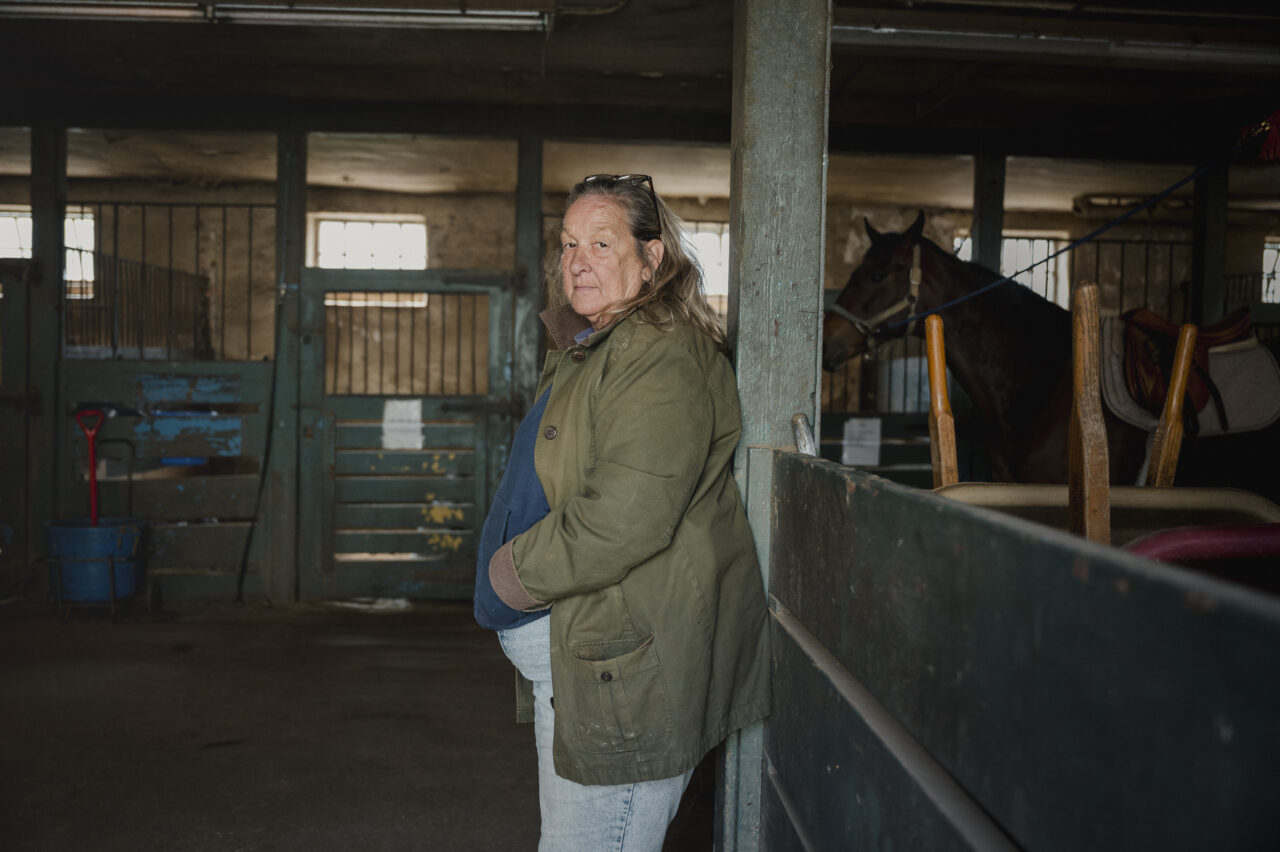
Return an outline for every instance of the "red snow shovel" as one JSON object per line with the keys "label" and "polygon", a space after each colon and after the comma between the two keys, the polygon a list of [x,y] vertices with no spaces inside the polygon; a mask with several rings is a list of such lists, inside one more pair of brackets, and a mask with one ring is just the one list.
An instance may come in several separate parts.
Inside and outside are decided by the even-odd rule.
{"label": "red snow shovel", "polygon": [[[91,525],[97,527],[99,522],[98,493],[96,461],[96,436],[106,416],[99,410],[82,410],[75,413],[76,421],[86,436],[88,444],[88,453]],[[94,420],[90,426],[87,420]]]}

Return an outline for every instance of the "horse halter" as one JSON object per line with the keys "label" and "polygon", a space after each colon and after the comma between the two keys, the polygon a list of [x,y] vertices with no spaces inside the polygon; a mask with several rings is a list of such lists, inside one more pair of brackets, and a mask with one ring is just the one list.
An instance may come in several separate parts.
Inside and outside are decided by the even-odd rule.
{"label": "horse halter", "polygon": [[[922,277],[920,261],[920,246],[918,242],[912,246],[912,264],[909,275],[910,287],[902,299],[868,319],[858,317],[837,303],[833,303],[828,311],[850,322],[867,340],[866,358],[874,358],[876,349],[880,342],[877,337],[882,324],[892,316],[905,308],[910,311],[917,301]],[[915,316],[909,316],[906,334],[910,336],[916,322]]]}

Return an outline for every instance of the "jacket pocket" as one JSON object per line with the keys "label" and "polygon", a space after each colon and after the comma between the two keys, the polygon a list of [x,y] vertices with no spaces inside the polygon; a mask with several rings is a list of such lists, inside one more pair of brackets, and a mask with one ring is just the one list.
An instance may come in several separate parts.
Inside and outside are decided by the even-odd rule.
{"label": "jacket pocket", "polygon": [[572,724],[576,727],[579,743],[585,751],[597,753],[619,753],[654,748],[669,739],[672,725],[670,709],[657,653],[651,633],[637,644],[634,639],[570,644],[574,679]]}

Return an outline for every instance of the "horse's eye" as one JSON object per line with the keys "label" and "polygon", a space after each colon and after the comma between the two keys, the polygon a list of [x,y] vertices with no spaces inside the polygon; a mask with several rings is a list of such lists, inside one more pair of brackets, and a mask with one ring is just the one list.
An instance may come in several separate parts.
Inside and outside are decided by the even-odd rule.
{"label": "horse's eye", "polygon": [[878,271],[872,274],[872,279],[873,283],[879,283],[883,281],[887,276],[887,271]]}

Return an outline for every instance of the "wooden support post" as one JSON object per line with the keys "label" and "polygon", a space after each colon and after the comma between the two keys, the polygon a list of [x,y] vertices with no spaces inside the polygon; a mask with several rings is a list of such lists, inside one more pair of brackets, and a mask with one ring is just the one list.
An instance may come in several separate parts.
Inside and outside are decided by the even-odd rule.
{"label": "wooden support post", "polygon": [[1098,287],[1093,283],[1081,283],[1072,295],[1073,353],[1073,403],[1069,431],[1069,481],[1070,531],[1102,544],[1110,544],[1110,504],[1107,436],[1102,413],[1100,395]]}
{"label": "wooden support post", "polygon": [[[515,292],[512,369],[513,413],[520,417],[534,404],[533,397],[541,371],[541,341],[542,327],[537,313],[544,302],[542,267],[545,244],[543,232],[543,141],[540,137],[520,137],[518,145],[518,161],[515,262],[517,277]],[[517,421],[509,425],[513,433]],[[505,453],[499,461],[505,462]]]}
{"label": "wooden support post", "polygon": [[1001,267],[1002,241],[1006,167],[1006,157],[1002,154],[980,154],[975,157],[974,178],[974,207],[971,231],[972,237],[971,260],[998,272]]}
{"label": "wooden support post", "polygon": [[1193,359],[1198,330],[1194,324],[1184,324],[1180,331],[1165,402],[1153,437],[1146,482],[1148,486],[1171,486],[1174,481],[1183,433],[1183,406],[1188,378]]}
{"label": "wooden support post", "polygon": [[[63,332],[61,311],[64,286],[64,220],[66,205],[67,131],[63,128],[36,127],[31,134],[31,200],[33,224],[32,245],[36,276],[23,286],[25,293],[26,374],[23,383],[28,401],[26,424],[26,539],[29,556],[45,553],[44,522],[67,514],[68,504],[59,497],[67,494],[65,483],[73,482],[64,434],[68,428],[75,428],[67,416],[59,392]],[[22,492],[6,483],[6,499],[21,498]]]}
{"label": "wooden support post", "polygon": [[[778,452],[792,450],[791,417],[799,412],[807,415],[820,435],[820,328],[823,309],[823,270],[826,197],[826,152],[831,20],[831,0],[737,0],[734,7],[734,66],[732,114],[731,229],[729,336],[734,346],[744,425],[734,470],[746,505],[767,587],[771,553],[773,457]],[[761,825],[762,801],[767,789],[764,726],[757,724],[729,736],[722,751],[717,806],[716,849],[749,852],[762,848]]]}
{"label": "wooden support post", "polygon": [[943,324],[942,318],[936,314],[926,317],[926,339],[930,392],[929,429],[933,476],[933,486],[937,488],[956,483],[958,479],[957,451],[953,417],[947,393]]}
{"label": "wooden support post", "polygon": [[[279,133],[277,161],[277,303],[273,416],[269,467],[262,474],[268,478],[267,500],[259,509],[258,523],[265,522],[267,562],[261,584],[265,598],[278,605],[295,604],[301,594],[313,594],[312,590],[301,590],[298,564],[300,525],[299,460],[300,345],[301,341],[300,289],[306,233],[306,134],[298,129]],[[312,341],[311,347],[322,346],[322,341]]]}
{"label": "wooden support post", "polygon": [[1228,166],[1219,162],[1197,178],[1194,185],[1192,261],[1192,281],[1187,320],[1201,326],[1209,325],[1222,317],[1225,294],[1225,283],[1228,197]]}

